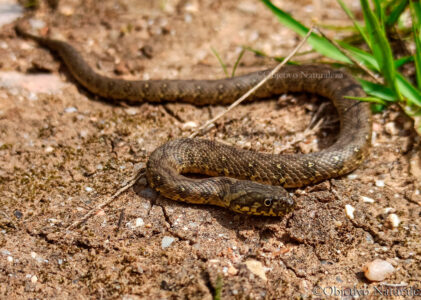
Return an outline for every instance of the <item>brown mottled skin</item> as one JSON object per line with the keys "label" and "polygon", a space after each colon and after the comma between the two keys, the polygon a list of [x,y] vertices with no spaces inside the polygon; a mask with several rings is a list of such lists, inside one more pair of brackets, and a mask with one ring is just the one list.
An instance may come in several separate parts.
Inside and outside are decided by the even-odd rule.
{"label": "brown mottled skin", "polygon": [[[148,159],[146,176],[149,185],[166,197],[179,201],[222,206],[237,212],[257,215],[280,216],[292,210],[294,202],[283,187],[290,188],[299,187],[342,175],[356,169],[366,157],[370,146],[371,132],[371,113],[368,104],[343,98],[346,96],[365,96],[362,88],[352,77],[341,71],[318,65],[305,65],[303,66],[285,66],[252,95],[250,100],[264,99],[274,95],[290,92],[306,92],[315,93],[330,99],[338,110],[340,121],[340,129],[336,142],[331,146],[319,152],[307,154],[275,155],[239,149],[208,140],[200,139],[179,139],[168,142],[155,150]],[[24,36],[35,40],[42,45],[57,52],[77,81],[91,92],[106,98],[129,101],[135,103],[146,102],[187,102],[195,105],[228,104],[233,102],[266,76],[271,70],[266,70],[232,78],[216,80],[165,80],[131,81],[110,78],[100,75],[93,71],[74,48],[65,42],[40,37],[29,34],[17,27],[17,32]],[[201,179],[194,179],[182,176],[186,173],[198,173],[216,177]]]}

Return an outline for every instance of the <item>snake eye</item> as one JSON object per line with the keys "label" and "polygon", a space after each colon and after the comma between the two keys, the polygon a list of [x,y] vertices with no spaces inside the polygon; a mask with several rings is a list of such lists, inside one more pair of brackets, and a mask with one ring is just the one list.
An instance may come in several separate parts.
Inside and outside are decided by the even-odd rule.
{"label": "snake eye", "polygon": [[264,200],[264,205],[267,206],[271,206],[272,202],[272,200],[268,198]]}

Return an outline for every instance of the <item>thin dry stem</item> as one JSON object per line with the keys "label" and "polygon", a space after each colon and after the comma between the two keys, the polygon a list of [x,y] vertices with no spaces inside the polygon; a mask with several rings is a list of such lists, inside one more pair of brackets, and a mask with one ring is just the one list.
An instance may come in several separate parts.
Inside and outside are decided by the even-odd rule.
{"label": "thin dry stem", "polygon": [[111,204],[111,203],[117,199],[117,197],[134,185],[145,173],[143,172],[139,172],[134,176],[133,176],[127,184],[121,188],[113,195],[107,200],[104,202],[98,205],[87,213],[80,219],[76,221],[66,228],[66,230],[70,230],[74,229],[78,227],[85,222],[99,211],[104,208]]}
{"label": "thin dry stem", "polygon": [[337,49],[348,58],[355,64],[364,71],[376,81],[377,83],[382,84],[384,83],[370,70],[362,64],[357,60],[352,57],[349,53],[349,51],[345,49],[341,46],[334,40],[325,35],[323,31],[318,28],[317,29],[317,30],[320,34],[337,48],[339,48]]}
{"label": "thin dry stem", "polygon": [[203,134],[206,129],[217,120],[237,106],[246,99],[266,82],[270,78],[282,68],[297,52],[305,43],[311,34],[314,30],[314,26],[312,26],[304,38],[294,50],[279,64],[263,79],[257,84],[242,96],[234,102],[225,110],[213,118],[209,120],[190,135],[189,138],[193,138],[200,134]]}

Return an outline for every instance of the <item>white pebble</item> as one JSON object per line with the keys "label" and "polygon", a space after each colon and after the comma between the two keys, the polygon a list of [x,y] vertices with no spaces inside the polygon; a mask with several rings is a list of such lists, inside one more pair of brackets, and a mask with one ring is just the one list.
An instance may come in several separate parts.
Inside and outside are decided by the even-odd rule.
{"label": "white pebble", "polygon": [[196,122],[190,121],[187,122],[182,125],[183,130],[184,129],[192,129],[197,127],[198,126]]}
{"label": "white pebble", "polygon": [[45,27],[46,25],[44,21],[37,19],[31,19],[30,18],[29,23],[33,29],[40,29]]}
{"label": "white pebble", "polygon": [[34,285],[36,283],[38,279],[36,275],[34,275],[31,277],[31,281]]}
{"label": "white pebble", "polygon": [[142,218],[138,218],[135,220],[135,224],[134,228],[139,227],[144,225],[144,222]]}
{"label": "white pebble", "polygon": [[88,136],[89,132],[88,130],[82,129],[79,134],[81,138],[86,138]]}
{"label": "white pebble", "polygon": [[248,270],[255,275],[261,278],[262,280],[267,281],[267,278],[265,274],[266,271],[261,262],[256,260],[249,260],[245,262],[245,263]]}
{"label": "white pebble", "polygon": [[382,281],[395,271],[395,268],[388,262],[384,260],[379,259],[375,259],[375,260],[366,264],[362,269],[366,278],[371,281]]}
{"label": "white pebble", "polygon": [[384,181],[382,180],[376,180],[375,183],[376,186],[379,187],[384,187],[385,185]]}
{"label": "white pebble", "polygon": [[135,115],[139,113],[137,112],[139,112],[137,108],[133,107],[129,107],[131,108],[128,108],[124,111],[129,115]]}
{"label": "white pebble", "polygon": [[397,127],[395,122],[389,122],[385,124],[385,130],[388,134],[393,135],[397,135],[399,133],[399,129]]}
{"label": "white pebble", "polygon": [[30,255],[34,260],[37,256],[37,253],[36,253],[32,251],[30,254]]}
{"label": "white pebble", "polygon": [[12,256],[8,256],[7,259],[8,262],[12,263],[13,261],[13,257]]}
{"label": "white pebble", "polygon": [[72,113],[77,112],[77,108],[75,107],[66,107],[64,110],[65,113]]}
{"label": "white pebble", "polygon": [[384,207],[383,213],[386,214],[390,213],[390,212],[394,211],[394,208],[390,207],[386,207],[385,209]]}
{"label": "white pebble", "polygon": [[358,176],[357,174],[349,174],[347,177],[348,179],[353,180],[359,177]]}
{"label": "white pebble", "polygon": [[54,148],[50,146],[48,146],[45,148],[45,152],[48,153],[50,153],[54,151]]}
{"label": "white pebble", "polygon": [[85,191],[88,192],[92,192],[93,190],[93,188],[88,186],[86,188],[85,186]]}
{"label": "white pebble", "polygon": [[348,204],[344,206],[346,207],[345,208],[346,214],[351,220],[354,219],[354,214],[355,208],[352,206]]}
{"label": "white pebble", "polygon": [[361,196],[361,197],[363,201],[363,202],[368,203],[373,203],[376,201],[373,199],[365,196]]}
{"label": "white pebble", "polygon": [[161,245],[162,249],[168,248],[175,240],[173,237],[165,236],[164,237],[162,240]]}
{"label": "white pebble", "polygon": [[395,214],[390,214],[389,216],[388,214],[387,220],[391,227],[393,228],[397,228],[399,225],[401,221],[400,221],[399,217]]}

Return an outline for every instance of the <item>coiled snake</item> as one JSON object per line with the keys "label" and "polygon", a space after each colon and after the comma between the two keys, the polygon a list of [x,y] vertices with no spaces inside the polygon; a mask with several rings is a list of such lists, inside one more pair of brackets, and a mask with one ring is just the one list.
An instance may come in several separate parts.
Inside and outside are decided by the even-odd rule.
{"label": "coiled snake", "polygon": [[[318,152],[307,154],[275,155],[244,150],[203,139],[179,139],[171,141],[159,147],[151,154],[147,163],[146,177],[150,186],[170,199],[192,203],[211,204],[228,208],[236,212],[257,215],[280,216],[290,211],[295,205],[285,188],[299,187],[342,175],[356,169],[367,155],[371,137],[371,112],[368,104],[344,98],[344,96],[365,96],[361,86],[350,76],[340,71],[325,66],[305,65],[303,66],[286,66],[272,77],[251,96],[252,100],[268,98],[273,95],[289,92],[306,92],[315,93],[330,99],[338,111],[340,122],[340,129],[336,142],[328,148]],[[267,70],[236,77],[217,80],[164,80],[130,81],[105,77],[94,72],[76,50],[70,45],[64,42],[32,35],[17,27],[17,32],[21,35],[35,40],[42,45],[57,52],[77,81],[91,92],[106,98],[130,101],[134,103],[147,102],[181,101],[197,105],[230,104],[264,78],[272,70]],[[196,173],[213,176],[209,178],[194,179],[182,175],[187,173]]]}

